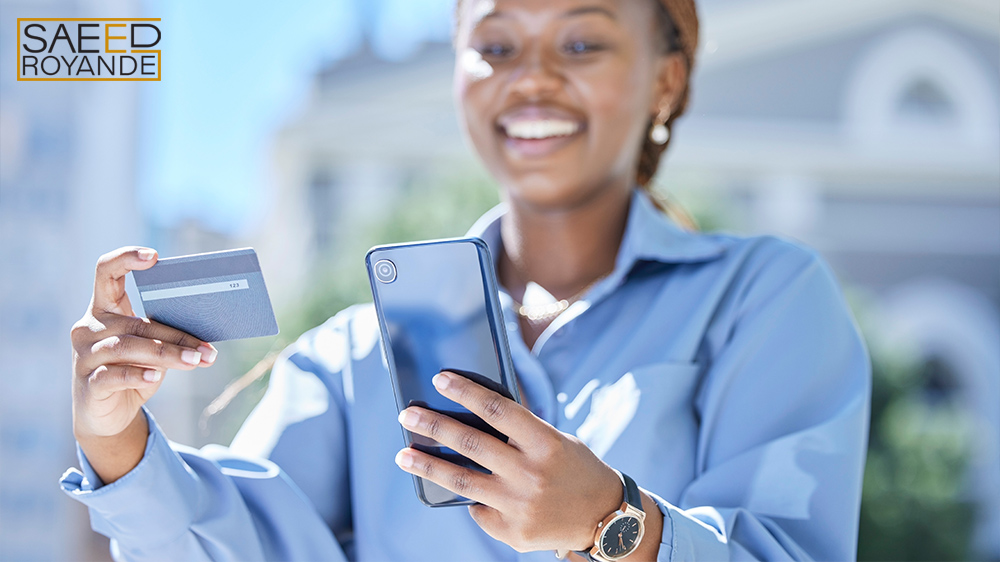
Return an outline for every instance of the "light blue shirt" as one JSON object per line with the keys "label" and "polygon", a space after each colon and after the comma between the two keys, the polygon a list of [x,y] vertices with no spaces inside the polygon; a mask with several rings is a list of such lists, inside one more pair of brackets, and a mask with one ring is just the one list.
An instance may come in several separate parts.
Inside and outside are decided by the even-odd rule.
{"label": "light blue shirt", "polygon": [[[614,272],[558,317],[528,350],[520,335],[509,295],[501,293],[515,367],[527,401],[535,413],[564,432],[577,435],[610,465],[629,475],[655,498],[665,519],[660,543],[659,560],[795,559],[854,560],[870,401],[870,360],[831,270],[814,251],[780,238],[686,233],[657,211],[645,194],[635,191]],[[148,412],[150,432],[143,460],[114,484],[103,486],[81,453],[82,472],[71,468],[60,481],[67,494],[89,506],[93,529],[114,539],[120,556],[129,560],[313,560],[554,561],[552,551],[520,554],[481,531],[464,508],[427,508],[416,498],[411,477],[393,463],[403,445],[393,393],[380,350],[377,322],[371,304],[347,308],[285,349],[273,369],[268,390],[229,448],[210,446],[197,450],[169,442]],[[499,256],[502,205],[481,218],[472,229]]]}

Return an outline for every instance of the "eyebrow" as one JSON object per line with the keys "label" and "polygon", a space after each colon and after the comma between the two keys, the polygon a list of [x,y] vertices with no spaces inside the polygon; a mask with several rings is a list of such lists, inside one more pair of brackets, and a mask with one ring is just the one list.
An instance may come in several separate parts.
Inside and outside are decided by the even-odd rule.
{"label": "eyebrow", "polygon": [[[560,18],[563,19],[593,13],[602,14],[611,19],[617,21],[617,16],[612,12],[606,8],[599,6],[586,6],[570,10],[561,15]],[[505,12],[491,11],[482,17],[478,22],[482,22],[491,19],[505,19],[511,17]]]}
{"label": "eyebrow", "polygon": [[599,6],[586,6],[571,10],[563,14],[560,18],[566,18],[593,13],[602,14],[613,20],[618,20],[615,14],[606,8]]}

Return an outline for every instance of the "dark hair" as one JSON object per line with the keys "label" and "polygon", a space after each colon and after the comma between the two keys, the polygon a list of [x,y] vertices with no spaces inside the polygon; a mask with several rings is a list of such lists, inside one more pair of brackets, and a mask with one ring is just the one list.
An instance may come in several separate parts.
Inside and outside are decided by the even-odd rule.
{"label": "dark hair", "polygon": [[[657,171],[660,159],[670,143],[670,137],[663,145],[655,143],[649,138],[648,133],[653,126],[653,121],[656,116],[651,116],[646,129],[646,134],[641,151],[637,173],[637,183],[645,188]],[[664,54],[676,52],[682,52],[679,46],[678,35],[672,20],[664,4],[658,0],[654,0],[657,24],[661,32],[658,36],[662,38],[660,46]],[[688,88],[686,84],[680,102],[677,107],[672,108],[665,125],[670,132],[673,122],[684,110],[687,100]],[[690,61],[685,60],[689,70],[690,68]]]}
{"label": "dark hair", "polygon": [[655,5],[656,19],[660,32],[662,53],[667,54],[677,52],[683,56],[687,72],[687,79],[677,105],[671,108],[671,112],[665,123],[666,128],[671,133],[664,144],[657,144],[648,137],[656,116],[652,116],[648,122],[637,168],[636,183],[648,194],[655,205],[677,223],[690,230],[698,230],[694,218],[677,203],[670,200],[664,195],[653,191],[652,180],[658,169],[662,156],[673,138],[672,127],[675,120],[683,114],[686,109],[689,97],[690,75],[693,63],[681,47],[677,30],[666,6],[661,0],[653,0]]}

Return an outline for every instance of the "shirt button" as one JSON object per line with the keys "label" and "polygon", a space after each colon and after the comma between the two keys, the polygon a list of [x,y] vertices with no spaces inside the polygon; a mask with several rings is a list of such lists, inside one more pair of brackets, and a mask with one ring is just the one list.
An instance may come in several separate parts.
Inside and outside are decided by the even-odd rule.
{"label": "shirt button", "polygon": [[564,403],[568,400],[568,396],[566,392],[561,392],[557,394],[556,398],[559,403]]}
{"label": "shirt button", "polygon": [[513,321],[510,321],[506,323],[506,327],[508,331],[516,331],[518,327],[517,323]]}

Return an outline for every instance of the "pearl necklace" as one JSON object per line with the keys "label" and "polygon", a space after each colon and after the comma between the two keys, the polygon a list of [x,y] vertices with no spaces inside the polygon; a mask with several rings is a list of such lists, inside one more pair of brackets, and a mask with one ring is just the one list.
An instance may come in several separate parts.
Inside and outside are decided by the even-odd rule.
{"label": "pearl necklace", "polygon": [[539,324],[548,322],[558,316],[567,309],[572,304],[581,298],[590,289],[600,281],[604,279],[608,275],[602,275],[587,285],[582,289],[570,297],[549,303],[537,305],[524,305],[515,300],[513,302],[515,310],[519,316],[525,319],[531,324]]}

